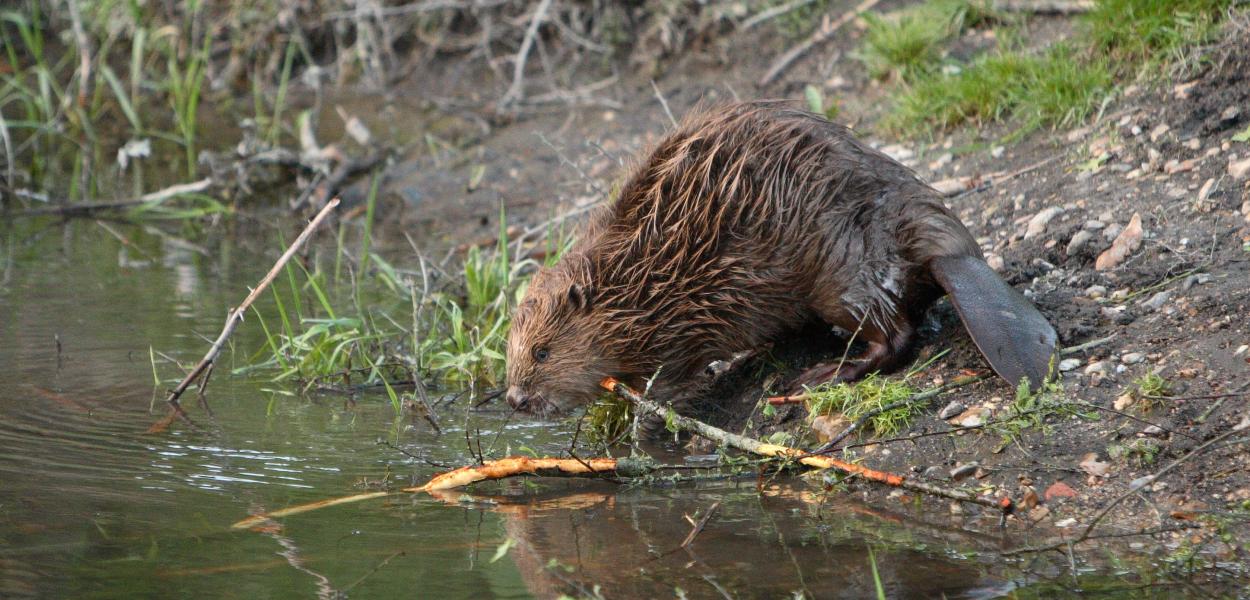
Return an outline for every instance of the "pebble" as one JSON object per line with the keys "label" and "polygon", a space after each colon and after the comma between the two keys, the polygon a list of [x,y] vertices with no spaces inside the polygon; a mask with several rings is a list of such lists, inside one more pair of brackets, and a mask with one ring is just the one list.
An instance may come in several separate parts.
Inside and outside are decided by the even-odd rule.
{"label": "pebble", "polygon": [[1105,297],[1108,291],[1106,287],[1101,285],[1093,285],[1085,289],[1085,295],[1090,298],[1097,299]]}
{"label": "pebble", "polygon": [[1136,490],[1140,489],[1154,480],[1154,475],[1145,475],[1147,476],[1140,477],[1130,482],[1129,487],[1130,490]]}
{"label": "pebble", "polygon": [[978,427],[984,424],[984,417],[979,412],[966,417],[959,422],[959,425],[963,427]]}
{"label": "pebble", "polygon": [[1107,366],[1105,361],[1098,361],[1089,364],[1083,372],[1087,375],[1105,375],[1107,372]]}
{"label": "pebble", "polygon": [[1126,393],[1117,397],[1112,405],[1116,410],[1123,411],[1132,406],[1136,400],[1134,396],[1130,393]]}
{"label": "pebble", "polygon": [[961,465],[950,471],[950,478],[955,481],[959,481],[968,477],[976,472],[978,468],[977,463],[973,462]]}
{"label": "pebble", "polygon": [[1182,288],[1187,291],[1195,285],[1204,285],[1212,280],[1211,275],[1204,273],[1191,275],[1183,282]]}
{"label": "pebble", "polygon": [[1250,173],[1250,157],[1239,160],[1230,160],[1228,166],[1228,173],[1233,179],[1238,180],[1246,178]]}
{"label": "pebble", "polygon": [[1005,148],[1002,146],[996,146],[991,149],[990,154],[992,158],[1001,158],[1005,152]]}
{"label": "pebble", "polygon": [[[1135,213],[1132,217],[1129,224],[1122,231],[1118,232],[1110,248],[1098,256],[1094,268],[1099,271],[1109,270],[1117,266],[1140,247],[1144,232],[1140,215]],[[1103,235],[1108,235],[1113,228],[1109,227]]]}
{"label": "pebble", "polygon": [[1087,220],[1083,225],[1083,229],[1091,231],[1096,231],[1104,229],[1107,225],[1105,223],[1099,220]]}
{"label": "pebble", "polygon": [[1140,363],[1145,357],[1143,353],[1139,352],[1130,352],[1121,356],[1121,362],[1128,365]]}
{"label": "pebble", "polygon": [[1082,230],[1073,235],[1066,248],[1066,252],[1069,257],[1086,245],[1094,238],[1094,234],[1088,230]]}
{"label": "pebble", "polygon": [[1150,133],[1150,138],[1151,142],[1155,142],[1169,131],[1170,127],[1165,123],[1161,123],[1153,129]]}
{"label": "pebble", "polygon": [[1246,354],[1249,349],[1250,351],[1250,345],[1243,344],[1235,350],[1232,357],[1239,357],[1244,354]]}
{"label": "pebble", "polygon": [[1240,108],[1235,105],[1230,105],[1221,113],[1220,118],[1221,121],[1235,121],[1240,114]]}
{"label": "pebble", "polygon": [[992,254],[986,257],[986,261],[989,267],[996,272],[1002,272],[1005,267],[1005,261],[1000,255]]}
{"label": "pebble", "polygon": [[1110,300],[1115,301],[1121,301],[1126,300],[1130,292],[1128,288],[1122,288],[1116,290],[1112,292],[1110,296]]}
{"label": "pebble", "polygon": [[952,401],[943,408],[938,414],[938,418],[942,420],[946,420],[958,415],[965,411],[966,409],[965,405],[957,401]]}
{"label": "pebble", "polygon": [[1143,306],[1153,311],[1157,311],[1169,300],[1173,293],[1171,290],[1165,290],[1156,293],[1147,301],[1143,302]]}
{"label": "pebble", "polygon": [[1079,367],[1082,363],[1081,359],[1073,358],[1065,359],[1060,361],[1058,367],[1061,372],[1066,372],[1071,371]]}
{"label": "pebble", "polygon": [[1035,237],[1044,233],[1047,225],[1054,217],[1062,213],[1062,208],[1058,207],[1049,207],[1039,212],[1029,220],[1023,239],[1029,239]]}
{"label": "pebble", "polygon": [[1103,236],[1107,241],[1111,241],[1115,239],[1123,229],[1122,225],[1116,223],[1112,223],[1103,230]]}
{"label": "pebble", "polygon": [[940,466],[931,466],[924,470],[923,476],[930,479],[942,480],[946,478],[946,473]]}
{"label": "pebble", "polygon": [[1247,221],[1250,222],[1250,200],[1246,200],[1240,207],[1240,211]]}
{"label": "pebble", "polygon": [[1074,526],[1077,522],[1075,518],[1066,518],[1055,522],[1055,527],[1066,528]]}
{"label": "pebble", "polygon": [[958,516],[963,514],[963,509],[962,505],[958,502],[952,502],[949,509],[951,514],[954,516]]}
{"label": "pebble", "polygon": [[1142,434],[1147,436],[1158,437],[1164,437],[1166,434],[1163,428],[1157,425],[1150,425],[1142,430]]}

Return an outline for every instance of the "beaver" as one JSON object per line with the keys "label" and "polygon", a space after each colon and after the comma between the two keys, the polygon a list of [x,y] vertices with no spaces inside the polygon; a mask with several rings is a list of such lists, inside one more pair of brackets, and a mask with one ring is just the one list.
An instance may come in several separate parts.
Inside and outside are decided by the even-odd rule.
{"label": "beaver", "polygon": [[631,170],[613,203],[591,216],[571,249],[554,265],[537,271],[516,310],[507,344],[507,402],[516,410],[544,415],[559,414],[601,395],[600,381],[608,375],[639,389],[649,382],[652,397],[679,403],[692,397],[692,389],[710,363],[765,346],[784,332],[817,318],[866,345],[862,355],[840,364],[819,365],[800,377],[806,383],[853,380],[873,371],[888,370],[906,356],[927,308],[946,292],[978,348],[998,374],[1014,386],[1026,377],[1033,388],[1046,378],[1057,341],[1055,331],[1037,309],[986,265],[979,246],[963,224],[941,202],[937,193],[906,167],[857,140],[847,128],[784,103],[756,101],[695,110]]}

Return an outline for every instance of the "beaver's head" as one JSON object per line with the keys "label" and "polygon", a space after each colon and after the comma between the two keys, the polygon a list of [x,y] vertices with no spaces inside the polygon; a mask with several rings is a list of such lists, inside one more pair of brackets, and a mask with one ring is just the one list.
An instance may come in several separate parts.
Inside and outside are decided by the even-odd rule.
{"label": "beaver's head", "polygon": [[598,333],[604,325],[595,314],[595,287],[580,276],[574,260],[567,256],[559,265],[541,270],[535,275],[513,317],[507,348],[507,402],[516,410],[548,416],[560,413],[593,400],[604,391],[598,385],[602,378],[615,373]]}

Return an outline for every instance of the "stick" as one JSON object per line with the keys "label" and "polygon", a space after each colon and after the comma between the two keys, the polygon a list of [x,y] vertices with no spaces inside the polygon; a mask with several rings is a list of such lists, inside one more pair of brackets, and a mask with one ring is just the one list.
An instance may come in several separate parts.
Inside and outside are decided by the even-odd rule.
{"label": "stick", "polygon": [[519,100],[521,100],[523,92],[524,70],[528,55],[532,47],[537,31],[551,4],[551,0],[542,0],[535,12],[527,30],[521,46],[514,60],[514,71],[512,83],[499,103],[502,108]]}
{"label": "stick", "polygon": [[270,519],[298,514],[326,507],[352,503],[404,493],[430,493],[462,487],[481,481],[523,475],[554,477],[583,476],[587,474],[618,473],[627,476],[638,476],[654,470],[655,466],[646,461],[626,459],[604,458],[573,459],[537,458],[514,456],[463,467],[437,475],[421,486],[405,488],[398,492],[373,492],[330,499],[290,507],[249,517],[232,525],[231,529],[246,529]]}
{"label": "stick", "polygon": [[752,28],[759,24],[812,3],[815,0],[794,0],[760,12],[744,21],[739,28],[744,31]]}
{"label": "stick", "polygon": [[829,40],[839,29],[879,3],[880,0],[865,0],[851,10],[833,21],[826,20],[821,27],[805,40],[785,53],[773,63],[763,77],[757,82],[757,86],[762,87],[771,83],[789,68],[791,64],[804,55],[816,46]]}
{"label": "stick", "polygon": [[705,514],[694,525],[692,529],[680,545],[680,548],[684,548],[690,545],[699,533],[703,530],[720,505],[719,501],[713,503],[707,510]]}
{"label": "stick", "polygon": [[86,204],[70,204],[29,210],[11,215],[17,217],[52,215],[57,215],[65,217],[91,215],[99,212],[124,209],[149,204],[157,203],[179,195],[202,192],[212,186],[212,178],[206,178],[199,181],[176,185],[143,195],[137,199],[108,203]]}
{"label": "stick", "polygon": [[1010,498],[1004,497],[998,500],[980,497],[971,492],[955,489],[950,489],[909,479],[905,476],[875,470],[827,456],[815,456],[798,449],[766,443],[722,430],[696,420],[673,413],[668,408],[647,400],[625,384],[609,376],[601,381],[601,386],[630,401],[638,410],[640,414],[652,414],[663,417],[680,429],[692,432],[727,446],[760,455],[794,460],[802,464],[820,469],[830,469],[849,475],[855,475],[874,482],[934,496],[966,502],[1001,510],[1005,514],[1010,514],[1015,508]]}
{"label": "stick", "polygon": [[227,321],[222,331],[207,353],[192,370],[166,398],[166,402],[177,407],[179,398],[192,383],[211,366],[247,310],[260,294],[267,288],[298,249],[305,243],[312,233],[329,215],[339,204],[339,200],[335,198],[325,205],[277,261],[271,269],[239,306],[230,311]]}

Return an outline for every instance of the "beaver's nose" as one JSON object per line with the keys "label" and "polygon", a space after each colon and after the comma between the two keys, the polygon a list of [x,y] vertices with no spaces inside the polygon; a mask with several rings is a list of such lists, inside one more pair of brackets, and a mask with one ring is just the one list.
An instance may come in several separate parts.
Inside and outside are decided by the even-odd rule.
{"label": "beaver's nose", "polygon": [[508,389],[506,396],[507,403],[514,409],[520,411],[524,411],[528,409],[530,405],[530,397],[517,387],[512,387]]}

